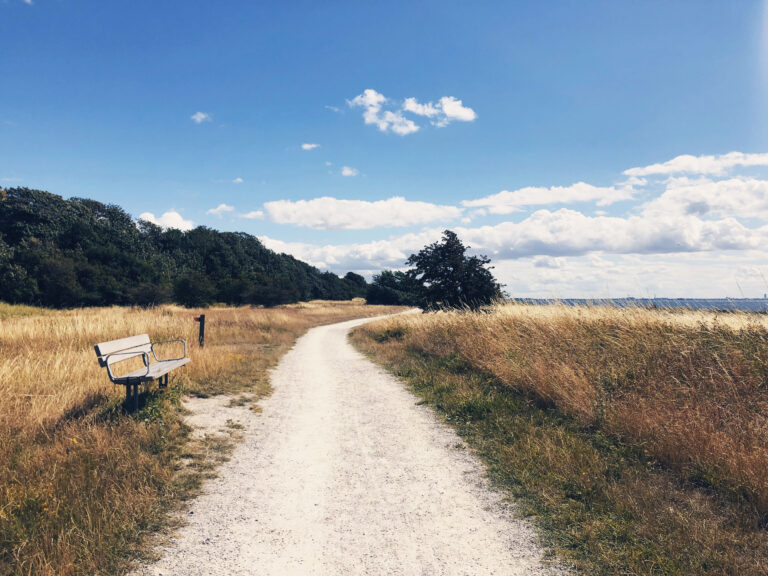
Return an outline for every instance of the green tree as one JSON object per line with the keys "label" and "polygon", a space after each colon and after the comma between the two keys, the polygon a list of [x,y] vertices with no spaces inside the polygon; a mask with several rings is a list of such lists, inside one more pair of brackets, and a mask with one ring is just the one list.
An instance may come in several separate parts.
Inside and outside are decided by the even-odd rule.
{"label": "green tree", "polygon": [[467,249],[453,231],[445,230],[441,242],[436,242],[425,247],[416,254],[412,254],[405,263],[413,267],[406,274],[418,284],[417,299],[420,305],[426,309],[468,307],[474,309],[489,304],[503,296],[501,286],[494,277],[488,266],[491,260],[484,256],[466,256]]}
{"label": "green tree", "polygon": [[353,272],[349,272],[343,277],[343,281],[346,286],[347,297],[351,299],[357,297],[365,297],[368,285],[364,277]]}
{"label": "green tree", "polygon": [[419,305],[419,293],[421,286],[414,278],[403,272],[386,270],[374,276],[371,284],[368,288],[366,296],[367,303],[371,304],[394,305]]}
{"label": "green tree", "polygon": [[187,307],[203,307],[207,306],[215,301],[216,293],[215,284],[207,277],[198,273],[190,273],[179,278],[175,281],[173,291],[175,301]]}

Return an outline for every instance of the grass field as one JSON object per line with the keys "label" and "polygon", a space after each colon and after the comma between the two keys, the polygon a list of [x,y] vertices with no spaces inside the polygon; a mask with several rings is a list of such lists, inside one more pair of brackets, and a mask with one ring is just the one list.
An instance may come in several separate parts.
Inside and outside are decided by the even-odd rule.
{"label": "grass field", "polygon": [[[131,559],[141,556],[146,536],[168,524],[168,512],[183,499],[193,494],[222,447],[214,444],[192,447],[178,401],[182,391],[202,395],[229,393],[251,404],[269,392],[267,372],[309,327],[343,320],[389,313],[393,308],[365,305],[361,302],[314,302],[270,309],[242,308],[215,308],[202,311],[169,306],[152,309],[107,308],[54,311],[0,304],[0,530],[0,574],[46,576],[124,573]],[[94,343],[146,332],[154,340],[186,338],[192,362],[172,378],[170,390],[145,394],[139,414],[128,416],[122,412],[123,388],[111,385],[104,369],[99,368],[93,349]],[[197,326],[192,317],[206,313],[206,347],[197,346]],[[169,356],[180,351],[169,347]]]}
{"label": "grass field", "polygon": [[588,574],[767,574],[768,568],[768,317],[763,315],[606,308],[539,307],[504,305],[480,312],[445,312],[397,317],[359,327],[352,336],[358,346],[409,382],[413,390],[454,424],[487,463],[493,477],[520,501],[521,510],[534,518],[548,544],[562,557]]}

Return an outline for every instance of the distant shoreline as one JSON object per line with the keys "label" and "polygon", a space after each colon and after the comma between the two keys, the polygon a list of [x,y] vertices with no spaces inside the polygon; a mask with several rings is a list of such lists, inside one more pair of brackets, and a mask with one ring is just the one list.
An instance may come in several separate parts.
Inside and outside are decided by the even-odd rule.
{"label": "distant shoreline", "polygon": [[512,298],[507,301],[514,303],[533,305],[549,305],[560,304],[570,306],[613,306],[623,308],[635,307],[650,308],[685,308],[697,310],[744,311],[753,311],[764,312],[768,311],[768,299],[764,298],[613,298],[565,298],[561,299],[527,298]]}

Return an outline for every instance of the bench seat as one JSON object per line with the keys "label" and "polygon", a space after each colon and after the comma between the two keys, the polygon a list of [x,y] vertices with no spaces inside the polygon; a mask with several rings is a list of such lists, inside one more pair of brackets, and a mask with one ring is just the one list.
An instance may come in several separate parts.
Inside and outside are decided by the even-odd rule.
{"label": "bench seat", "polygon": [[114,379],[114,383],[124,385],[138,383],[150,382],[157,379],[173,370],[186,364],[190,361],[189,357],[179,359],[160,361],[153,363],[149,366],[149,370],[147,373],[147,368],[141,368],[139,369]]}
{"label": "bench seat", "polygon": [[[131,403],[134,411],[138,409],[139,386],[157,380],[160,388],[168,387],[169,373],[175,369],[181,367],[190,362],[187,352],[187,345],[184,339],[167,340],[158,342],[152,342],[147,333],[96,344],[94,348],[100,366],[106,368],[110,380],[117,385],[124,385],[126,389],[126,405],[130,410]],[[159,358],[155,346],[177,343],[183,344],[184,351],[183,356],[175,358]],[[125,361],[139,358],[143,361],[144,367],[117,377],[113,372],[113,366]]]}

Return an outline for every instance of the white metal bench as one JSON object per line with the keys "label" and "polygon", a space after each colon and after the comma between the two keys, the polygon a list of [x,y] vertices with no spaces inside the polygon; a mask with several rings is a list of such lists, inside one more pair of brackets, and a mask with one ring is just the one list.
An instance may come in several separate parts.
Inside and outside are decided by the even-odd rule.
{"label": "white metal bench", "polygon": [[[185,340],[179,339],[156,342],[151,342],[148,333],[96,344],[94,348],[100,365],[106,368],[109,378],[114,384],[126,386],[126,404],[130,408],[133,403],[133,410],[138,409],[138,388],[140,384],[149,383],[158,379],[160,387],[166,387],[168,383],[168,376],[171,371],[188,363],[190,359],[187,355],[187,345]],[[184,343],[184,355],[177,358],[159,359],[154,346],[161,344],[173,343],[174,342]],[[114,364],[140,356],[145,366],[117,378],[111,370]]]}

